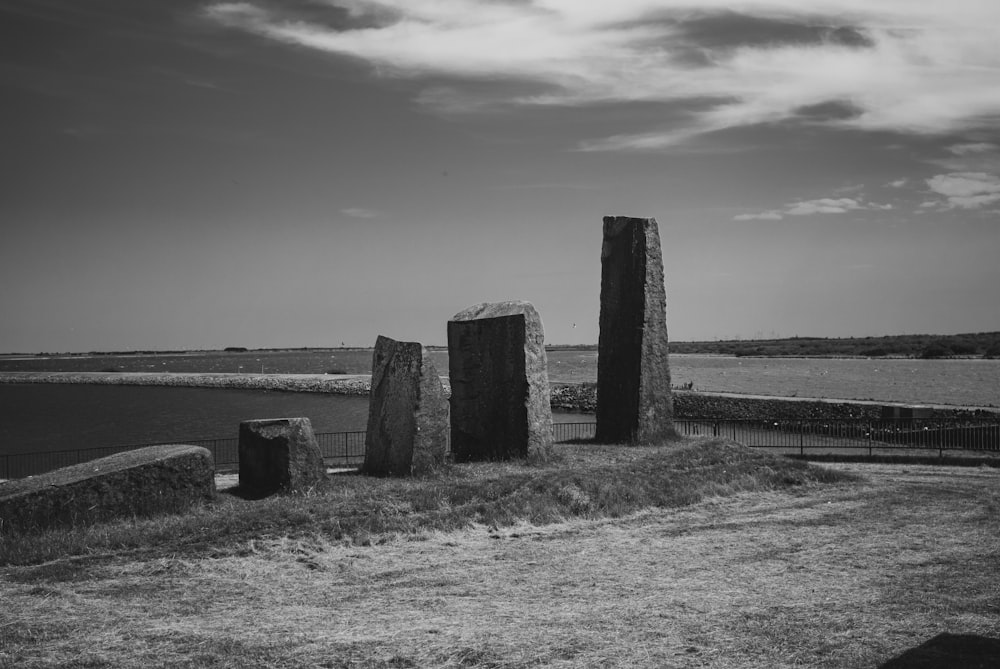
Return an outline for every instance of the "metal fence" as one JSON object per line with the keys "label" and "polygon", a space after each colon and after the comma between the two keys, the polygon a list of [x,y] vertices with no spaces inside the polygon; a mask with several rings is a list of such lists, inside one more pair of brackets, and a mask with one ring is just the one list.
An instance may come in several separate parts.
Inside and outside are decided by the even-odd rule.
{"label": "metal fence", "polygon": [[[21,478],[147,446],[169,444],[185,444],[205,447],[212,453],[216,470],[220,472],[236,471],[239,463],[238,437],[205,439],[185,439],[153,444],[135,444],[54,451],[0,455],[0,479]],[[365,431],[353,431],[351,432],[319,433],[315,435],[326,465],[335,468],[348,468],[360,466],[364,460],[365,444]]]}
{"label": "metal fence", "polygon": [[836,420],[821,419],[803,420],[760,420],[756,421],[689,419],[674,421],[678,432],[686,437],[700,435],[726,437],[750,447],[773,449],[783,453],[796,452],[801,455],[854,453],[867,451],[867,455],[916,454],[925,455],[932,451],[942,458],[946,452],[965,451],[980,453],[994,452],[1000,455],[1000,422],[959,425],[931,420],[902,418],[879,420],[852,419]]}
{"label": "metal fence", "polygon": [[[716,436],[732,439],[749,447],[773,449],[777,452],[805,455],[866,452],[870,455],[944,453],[957,451],[994,452],[1000,457],[1000,423],[959,425],[936,423],[930,420],[902,419],[877,421],[859,420],[779,420],[675,419],[676,430],[683,436]],[[20,478],[154,444],[134,444],[94,448],[14,454],[0,456],[0,479]],[[363,464],[365,448],[365,431],[315,434],[327,467],[352,468]],[[170,442],[202,446],[212,452],[217,472],[234,471],[238,468],[238,438],[181,440]],[[555,442],[589,441],[595,437],[595,422],[554,423],[553,436]]]}

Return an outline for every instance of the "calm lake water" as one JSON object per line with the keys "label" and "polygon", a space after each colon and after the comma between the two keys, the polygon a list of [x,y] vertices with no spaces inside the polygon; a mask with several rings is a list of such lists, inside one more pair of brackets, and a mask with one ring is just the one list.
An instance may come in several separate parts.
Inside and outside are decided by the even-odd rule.
{"label": "calm lake water", "polygon": [[[236,436],[239,421],[258,418],[309,416],[317,432],[364,430],[367,419],[367,398],[242,390],[43,384],[0,385],[0,454],[215,437]],[[670,356],[673,385],[693,384],[695,390],[753,394],[971,406],[1000,406],[1000,360],[824,359],[777,359],[690,355]],[[318,351],[219,353],[190,355],[0,359],[0,371],[97,371],[114,368],[123,371],[217,372],[268,373],[370,373],[371,351]],[[549,354],[549,380],[560,382],[596,381],[597,353],[592,351],[556,351]],[[439,372],[447,374],[447,352],[432,352]],[[556,421],[582,420],[577,414],[557,414]]]}
{"label": "calm lake water", "polygon": [[[972,406],[1000,406],[1000,360],[964,359],[923,360],[913,359],[850,359],[744,358],[698,355],[672,355],[671,360],[672,382],[677,387],[691,382],[695,390],[754,394]],[[29,358],[14,359],[0,357],[0,371],[98,371],[110,369],[133,372],[319,373],[370,373],[372,352],[365,350],[313,350],[149,356]],[[548,356],[550,381],[575,382],[596,381],[597,355],[596,351],[552,351]],[[447,375],[447,351],[433,351],[432,356],[440,373]]]}
{"label": "calm lake water", "polygon": [[[206,438],[237,437],[239,423],[245,420],[282,417],[308,417],[316,433],[366,430],[369,399],[365,397],[250,390],[60,384],[0,384],[0,455],[18,453],[80,449],[123,444],[141,444]],[[593,416],[557,412],[552,415],[555,422],[590,421]]]}

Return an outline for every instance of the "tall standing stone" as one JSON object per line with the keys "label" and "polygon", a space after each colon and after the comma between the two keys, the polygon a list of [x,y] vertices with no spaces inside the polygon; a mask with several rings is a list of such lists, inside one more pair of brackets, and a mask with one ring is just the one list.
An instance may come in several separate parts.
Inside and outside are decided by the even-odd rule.
{"label": "tall standing stone", "polygon": [[530,303],[522,301],[477,304],[456,314],[448,324],[449,366],[451,390],[451,447],[455,461],[503,460],[522,457],[547,458],[552,446],[552,419],[543,326],[539,314]]}
{"label": "tall standing stone", "polygon": [[376,342],[373,358],[369,414],[366,436],[366,447],[363,472],[383,476],[401,476],[430,473],[444,462],[448,444],[448,405],[440,377],[427,352],[420,343],[398,341],[380,335]]}
{"label": "tall standing stone", "polygon": [[320,449],[308,418],[280,418],[244,421],[240,423],[238,448],[239,458],[239,487],[250,495],[261,497],[276,493],[298,493],[307,491],[326,478],[326,470]]}
{"label": "tall standing stone", "polygon": [[602,271],[596,421],[596,440],[606,443],[647,443],[674,436],[666,321],[666,299],[660,242],[655,218],[608,217],[603,218]]}

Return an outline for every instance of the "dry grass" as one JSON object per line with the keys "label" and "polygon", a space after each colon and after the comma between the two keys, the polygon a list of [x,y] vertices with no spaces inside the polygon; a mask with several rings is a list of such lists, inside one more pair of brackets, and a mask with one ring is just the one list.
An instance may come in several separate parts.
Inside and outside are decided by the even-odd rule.
{"label": "dry grass", "polygon": [[161,554],[224,554],[242,551],[241,544],[251,538],[296,536],[319,534],[336,539],[348,537],[361,544],[396,534],[410,535],[433,530],[450,531],[476,524],[504,526],[521,521],[543,524],[576,517],[617,517],[645,508],[682,506],[709,496],[752,490],[768,490],[839,479],[825,470],[749,449],[723,439],[700,439],[647,447],[557,445],[553,459],[542,462],[477,463],[457,465],[424,477],[407,479],[377,478],[356,475],[337,477],[318,485],[307,494],[250,501],[226,494],[214,503],[185,514],[92,525],[84,523],[66,530],[47,532],[0,524],[0,564],[32,564],[79,555],[78,564],[91,563],[105,556],[142,555],[149,559]]}
{"label": "dry grass", "polygon": [[867,476],[864,482],[716,496],[684,508],[647,510],[616,519],[583,519],[545,525],[479,526],[448,532],[432,531],[366,546],[317,534],[242,540],[241,549],[218,555],[167,554],[106,560],[76,575],[56,562],[38,567],[8,567],[0,580],[0,667],[252,667],[535,667],[872,667],[945,631],[1000,637],[1000,474],[997,470],[869,465],[835,465]]}

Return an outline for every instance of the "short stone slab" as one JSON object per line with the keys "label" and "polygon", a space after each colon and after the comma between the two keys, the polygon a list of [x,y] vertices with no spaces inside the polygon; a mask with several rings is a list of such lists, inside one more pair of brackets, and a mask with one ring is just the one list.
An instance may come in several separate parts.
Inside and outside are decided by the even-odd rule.
{"label": "short stone slab", "polygon": [[451,448],[455,461],[504,460],[521,457],[548,458],[552,444],[552,420],[543,327],[540,316],[533,305],[522,300],[496,303],[481,303],[459,312],[448,323],[449,373],[451,389]]}
{"label": "short stone slab", "polygon": [[198,502],[215,497],[214,464],[211,452],[205,448],[189,445],[160,445],[136,449],[26,478],[0,483],[0,533],[24,531],[90,523],[120,517],[143,516],[164,512],[180,512]]}
{"label": "short stone slab", "polygon": [[244,421],[240,423],[238,451],[239,463],[239,490],[252,497],[262,497],[277,493],[301,493],[309,491],[326,478],[326,470],[321,452],[308,418],[279,418]]}
{"label": "short stone slab", "polygon": [[379,335],[373,354],[372,377],[363,472],[378,476],[403,476],[429,473],[440,467],[444,462],[448,446],[449,408],[440,377],[428,353],[420,343],[398,341]]}

